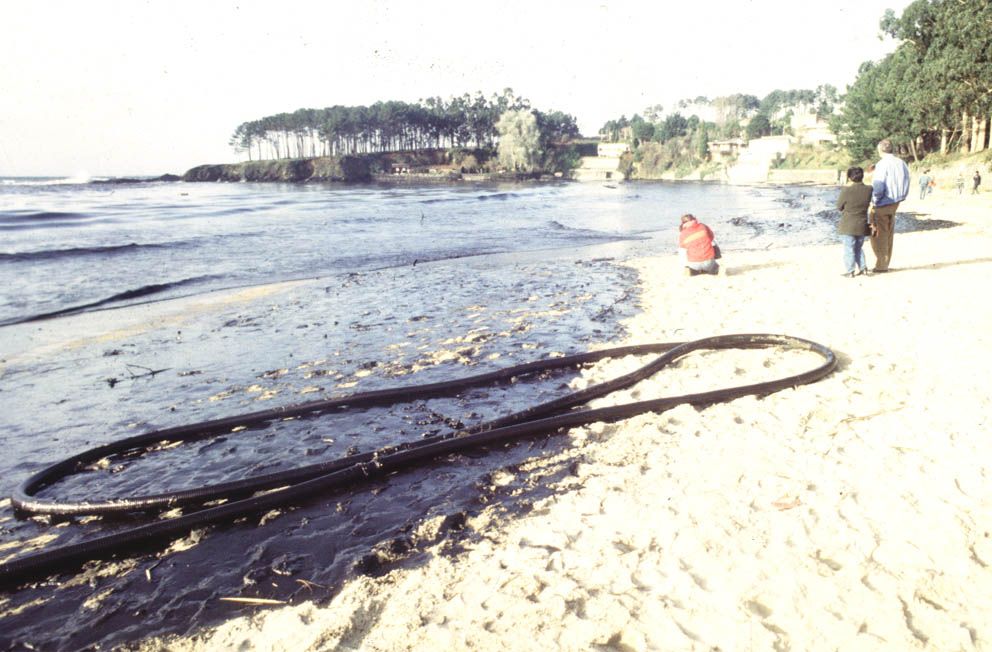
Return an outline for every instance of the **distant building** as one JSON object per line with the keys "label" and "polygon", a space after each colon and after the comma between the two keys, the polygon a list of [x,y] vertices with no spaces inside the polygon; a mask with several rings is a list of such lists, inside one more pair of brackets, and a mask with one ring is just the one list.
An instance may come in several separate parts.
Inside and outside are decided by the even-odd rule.
{"label": "distant building", "polygon": [[597,156],[601,157],[618,158],[630,151],[630,147],[628,143],[624,142],[610,143],[604,143],[602,142],[597,145]]}
{"label": "distant building", "polygon": [[774,158],[775,156],[783,157],[787,154],[791,145],[796,141],[794,137],[786,135],[779,135],[775,136],[766,136],[748,141],[747,149],[752,155],[757,156]]}
{"label": "distant building", "polygon": [[630,151],[630,145],[625,142],[610,143],[606,142],[599,142],[596,147],[596,156],[582,156],[580,166],[573,171],[572,178],[581,181],[599,181],[622,180],[624,175],[619,169],[622,156]]}
{"label": "distant building", "polygon": [[629,126],[616,128],[614,131],[607,131],[605,128],[600,130],[598,134],[598,138],[603,141],[611,142],[615,137],[617,141],[621,142],[625,141],[629,142],[633,140],[633,129]]}
{"label": "distant building", "polygon": [[810,145],[831,145],[837,143],[837,136],[830,130],[828,121],[817,116],[815,109],[810,107],[795,111],[790,120],[790,127],[799,144]]}
{"label": "distant building", "polygon": [[787,134],[778,136],[768,136],[747,141],[740,138],[712,141],[708,141],[708,150],[713,161],[724,161],[731,158],[742,157],[743,155],[765,157],[785,156],[795,139]]}
{"label": "distant building", "polygon": [[732,138],[734,139],[710,141],[707,144],[711,160],[718,162],[726,160],[731,158],[735,158],[746,145],[743,139],[739,138]]}
{"label": "distant building", "polygon": [[766,182],[773,161],[784,156],[788,152],[790,145],[794,139],[790,136],[781,135],[752,139],[740,148],[738,160],[726,168],[726,178],[731,183],[739,184],[762,183]]}
{"label": "distant building", "polygon": [[624,175],[618,169],[620,159],[617,157],[582,157],[580,166],[573,171],[572,178],[578,181],[599,181],[622,180]]}

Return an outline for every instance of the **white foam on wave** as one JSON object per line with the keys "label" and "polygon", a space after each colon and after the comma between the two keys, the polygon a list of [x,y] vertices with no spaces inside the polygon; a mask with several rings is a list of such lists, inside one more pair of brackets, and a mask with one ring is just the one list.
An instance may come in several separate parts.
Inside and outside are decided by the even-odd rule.
{"label": "white foam on wave", "polygon": [[45,185],[51,183],[53,180],[45,178],[0,178],[0,185],[5,186],[30,186]]}
{"label": "white foam on wave", "polygon": [[94,181],[107,181],[108,177],[94,177],[84,174],[80,174],[69,177],[8,177],[0,178],[0,185],[5,186],[40,186],[63,185],[81,185],[90,183]]}

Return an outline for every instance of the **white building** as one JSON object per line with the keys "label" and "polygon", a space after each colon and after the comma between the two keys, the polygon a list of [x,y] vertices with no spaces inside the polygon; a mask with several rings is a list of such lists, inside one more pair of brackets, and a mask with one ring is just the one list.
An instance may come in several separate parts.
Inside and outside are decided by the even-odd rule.
{"label": "white building", "polygon": [[776,156],[783,157],[788,153],[791,144],[796,140],[792,136],[784,135],[779,135],[775,136],[766,136],[748,141],[746,150],[750,156],[770,159],[774,159]]}
{"label": "white building", "polygon": [[710,156],[713,161],[723,161],[738,156],[741,150],[746,147],[746,142],[741,138],[731,138],[733,139],[708,141],[707,145]]}
{"label": "white building", "polygon": [[599,157],[612,158],[618,158],[630,151],[630,147],[628,143],[624,142],[610,143],[604,143],[602,142],[597,144],[597,154]]}
{"label": "white building", "polygon": [[790,122],[790,127],[799,144],[810,145],[831,145],[837,143],[837,136],[830,130],[828,121],[818,117],[813,107],[804,108],[793,113]]}

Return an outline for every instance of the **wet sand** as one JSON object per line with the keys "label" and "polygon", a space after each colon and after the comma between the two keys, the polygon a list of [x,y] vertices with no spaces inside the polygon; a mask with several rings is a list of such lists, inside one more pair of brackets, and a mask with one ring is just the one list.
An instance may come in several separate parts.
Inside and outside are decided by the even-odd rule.
{"label": "wet sand", "polygon": [[[4,429],[8,451],[3,476],[10,490],[41,465],[127,435],[348,393],[454,378],[592,346],[618,337],[620,320],[634,313],[634,270],[586,257],[483,257],[221,291],[5,327],[0,348],[0,385],[11,406],[33,406],[5,412]],[[0,649],[113,649],[152,636],[191,633],[254,609],[225,597],[254,597],[290,603],[332,595],[347,578],[422,562],[435,543],[455,540],[466,513],[478,513],[480,503],[513,505],[549,495],[544,485],[504,478],[501,470],[566,448],[568,438],[557,435],[446,459],[347,491],[325,493],[307,502],[189,535],[162,550],[84,568],[0,595]],[[276,422],[188,446],[158,447],[149,454],[102,461],[44,491],[47,497],[74,500],[153,493],[190,488],[370,450],[489,419],[561,395],[561,385],[577,375],[571,370],[446,397]],[[83,517],[78,519],[17,518],[6,500],[0,502],[0,561],[121,531],[142,521]],[[492,476],[501,478],[498,490],[486,490]]]}
{"label": "wet sand", "polygon": [[[494,510],[469,519],[464,550],[456,554],[439,551],[423,566],[352,580],[327,604],[265,609],[186,639],[168,641],[169,649],[315,650],[502,649],[828,650],[988,649],[992,644],[992,451],[985,441],[990,411],[987,372],[992,358],[992,309],[983,292],[992,271],[991,196],[935,195],[923,201],[908,199],[902,210],[963,224],[951,229],[896,235],[891,273],[844,279],[839,245],[727,256],[725,277],[681,277],[674,255],[631,261],[642,275],[646,309],[627,323],[630,343],[681,340],[734,332],[788,333],[833,347],[842,360],[837,371],[817,384],[697,410],[686,405],[664,413],[572,430],[573,449],[517,472],[541,475],[543,467],[567,462],[574,471],[526,516],[507,520]],[[777,375],[809,361],[751,351],[698,354],[611,401],[730,384],[766,373]],[[576,384],[606,377],[637,362],[624,359],[600,364]]]}

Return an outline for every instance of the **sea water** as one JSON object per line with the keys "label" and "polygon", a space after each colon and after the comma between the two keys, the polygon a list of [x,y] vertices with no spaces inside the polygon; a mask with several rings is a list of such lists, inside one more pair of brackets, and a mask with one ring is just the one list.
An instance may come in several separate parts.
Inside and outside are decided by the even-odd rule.
{"label": "sea water", "polygon": [[694,212],[716,231],[724,248],[763,248],[823,241],[830,227],[822,218],[829,201],[821,189],[791,190],[734,187],[715,184],[623,184],[615,187],[573,184],[517,186],[460,185],[425,187],[149,183],[137,185],[13,179],[0,179],[0,277],[6,288],[0,299],[0,324],[246,284],[380,269],[503,252],[546,250],[657,236],[674,241],[673,228],[682,212]]}
{"label": "sea water", "polygon": [[[90,447],[146,431],[370,389],[446,380],[553,355],[579,352],[620,338],[623,319],[637,311],[637,277],[622,261],[633,255],[674,255],[678,216],[691,211],[714,230],[729,260],[735,251],[833,242],[835,190],[804,187],[737,187],[706,183],[366,185],[103,183],[37,178],[0,180],[0,440],[0,491],[5,494],[41,467]],[[274,514],[213,528],[183,552],[140,556],[86,583],[30,588],[15,594],[0,617],[3,643],[18,641],[56,648],[110,645],[162,633],[184,633],[237,613],[218,597],[248,594],[296,601],[314,597],[301,578],[331,594],[348,576],[415,562],[426,541],[419,523],[440,521],[440,536],[489,503],[522,510],[543,492],[514,471],[527,461],[568,444],[557,436],[455,456]],[[297,419],[127,460],[111,459],[46,490],[45,496],[76,500],[168,491],[241,478],[409,441],[474,424],[562,394],[571,375],[566,371],[523,382],[349,414]],[[16,519],[7,503],[0,511],[0,544],[20,554],[23,542],[58,534],[52,545],[64,545],[134,525],[130,521],[77,519],[64,528],[45,519]],[[97,608],[81,608],[96,592],[104,595]],[[494,490],[493,475],[516,476]]]}

